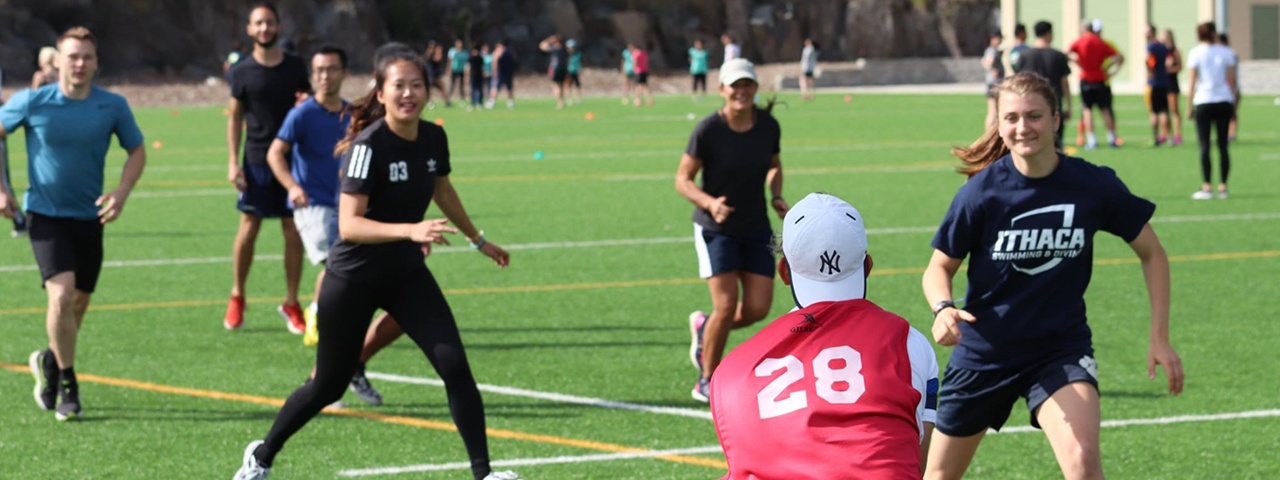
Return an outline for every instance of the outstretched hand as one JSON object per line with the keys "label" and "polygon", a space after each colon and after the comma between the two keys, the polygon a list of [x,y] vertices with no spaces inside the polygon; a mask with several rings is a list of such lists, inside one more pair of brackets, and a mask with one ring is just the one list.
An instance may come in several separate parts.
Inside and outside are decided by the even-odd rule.
{"label": "outstretched hand", "polygon": [[972,323],[976,322],[976,317],[964,310],[949,307],[941,310],[935,317],[935,321],[931,330],[935,342],[943,346],[953,346],[957,345],[962,336],[959,326],[961,321]]}
{"label": "outstretched hand", "polygon": [[444,234],[452,234],[457,233],[457,229],[447,225],[448,219],[432,219],[430,220],[424,220],[411,226],[408,233],[409,240],[418,243],[424,244],[437,243],[435,244],[450,245]]}

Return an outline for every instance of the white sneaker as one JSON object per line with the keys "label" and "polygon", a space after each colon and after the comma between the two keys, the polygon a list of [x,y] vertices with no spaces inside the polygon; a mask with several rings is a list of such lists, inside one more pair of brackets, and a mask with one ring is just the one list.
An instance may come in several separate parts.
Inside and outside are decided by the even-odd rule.
{"label": "white sneaker", "polygon": [[1203,190],[1198,190],[1191,195],[1191,198],[1195,200],[1208,200],[1213,198],[1213,194],[1209,191]]}
{"label": "white sneaker", "polygon": [[503,471],[499,472],[492,472],[486,476],[483,480],[521,480],[522,478],[516,473],[512,471]]}
{"label": "white sneaker", "polygon": [[1220,190],[1217,194],[1217,198],[1220,199],[1226,199],[1230,196],[1229,195],[1227,190]]}
{"label": "white sneaker", "polygon": [[243,456],[242,465],[233,478],[233,480],[268,480],[270,473],[270,468],[264,467],[259,464],[254,456],[254,452],[258,446],[264,443],[261,439],[250,443],[246,448]]}

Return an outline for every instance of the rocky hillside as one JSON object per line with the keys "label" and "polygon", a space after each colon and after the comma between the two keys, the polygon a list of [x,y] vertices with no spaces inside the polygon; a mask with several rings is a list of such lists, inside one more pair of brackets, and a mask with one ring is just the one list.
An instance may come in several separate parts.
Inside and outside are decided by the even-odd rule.
{"label": "rocky hillside", "polygon": [[[283,34],[304,53],[323,43],[332,43],[351,51],[353,68],[365,70],[374,47],[393,38],[413,45],[462,38],[481,43],[507,38],[516,46],[524,71],[542,70],[547,60],[535,50],[537,41],[556,32],[579,39],[589,66],[617,65],[617,54],[628,41],[653,44],[651,61],[656,69],[683,69],[686,65],[685,51],[696,38],[707,43],[713,67],[720,62],[719,34],[731,31],[741,42],[746,56],[758,62],[797,62],[804,38],[813,37],[822,47],[822,60],[846,60],[855,58],[973,56],[985,48],[985,35],[995,27],[998,0],[279,0]],[[0,66],[9,85],[30,78],[38,47],[52,44],[60,31],[74,25],[88,26],[99,36],[102,75],[116,80],[199,79],[220,73],[222,60],[236,42],[247,41],[244,31],[250,0],[0,0]]]}

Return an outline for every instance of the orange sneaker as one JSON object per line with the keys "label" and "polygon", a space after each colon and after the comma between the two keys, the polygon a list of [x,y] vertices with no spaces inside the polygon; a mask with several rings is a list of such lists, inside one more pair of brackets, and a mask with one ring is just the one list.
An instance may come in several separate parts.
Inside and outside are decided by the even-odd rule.
{"label": "orange sneaker", "polygon": [[296,302],[289,304],[282,304],[276,309],[286,322],[286,326],[291,333],[298,335],[304,334],[306,327],[306,322],[300,304]]}
{"label": "orange sneaker", "polygon": [[229,300],[224,318],[224,327],[229,330],[239,329],[243,324],[243,314],[246,307],[244,296],[232,296]]}

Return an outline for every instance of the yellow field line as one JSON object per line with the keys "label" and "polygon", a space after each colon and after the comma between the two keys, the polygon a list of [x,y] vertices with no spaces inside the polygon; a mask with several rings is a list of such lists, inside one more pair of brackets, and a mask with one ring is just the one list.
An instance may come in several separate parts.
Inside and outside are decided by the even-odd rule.
{"label": "yellow field line", "polygon": [[[284,405],[284,399],[261,396],[173,386],[120,378],[115,378],[77,372],[78,381],[165,394],[224,401],[230,401],[268,406],[278,408]],[[487,433],[491,437],[565,446],[614,453],[645,453],[651,450],[609,443],[500,429],[488,428]],[[435,430],[456,431],[455,425],[451,423],[398,415],[390,415],[366,411],[344,409],[326,408],[322,412],[331,415],[368,419],[384,423]],[[667,461],[723,469],[727,468],[726,463],[720,460],[680,455],[665,455],[653,457]],[[31,373],[27,366],[0,362],[0,368],[18,373]]]}
{"label": "yellow field line", "polygon": [[[704,281],[698,278],[676,278],[674,279],[661,279],[565,284],[445,289],[444,293],[448,295],[462,295],[508,293],[521,293],[639,287],[698,284]],[[147,302],[93,305],[90,309],[96,311],[199,307],[225,304],[226,300],[189,300],[181,301]],[[1194,255],[1170,256],[1170,263],[1182,262],[1231,260],[1280,257],[1280,250],[1250,252],[1234,252]],[[922,274],[925,268],[873,269],[872,276],[910,274]],[[27,307],[23,308],[0,309],[0,316],[9,315],[40,314],[45,312],[45,307]],[[1140,263],[1136,257],[1094,260],[1096,265],[1115,265]],[[285,301],[283,297],[250,298],[250,303],[275,303]],[[309,300],[304,295],[301,300]]]}

